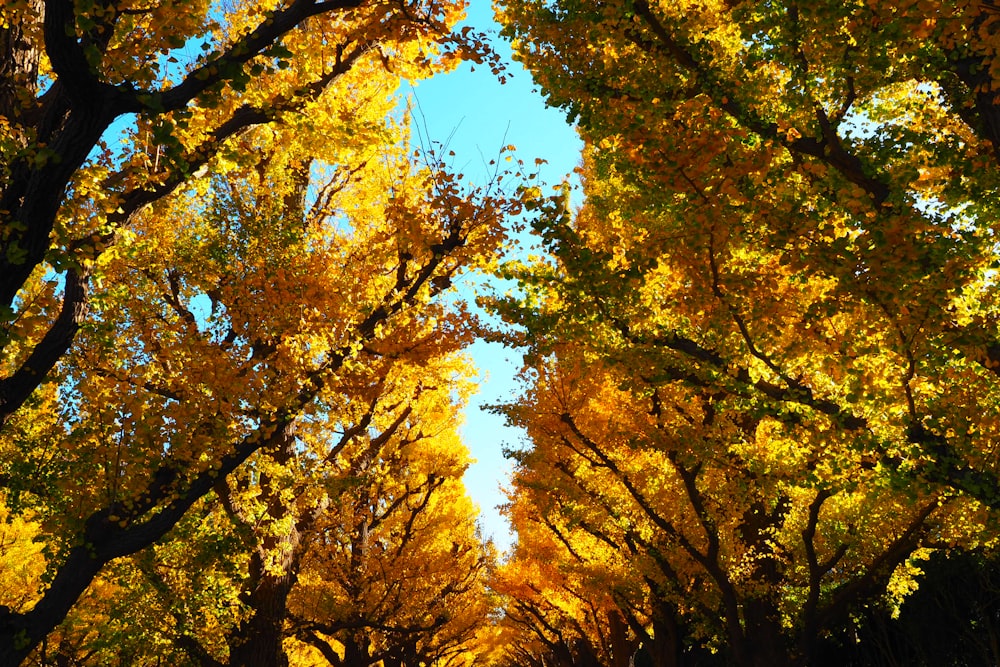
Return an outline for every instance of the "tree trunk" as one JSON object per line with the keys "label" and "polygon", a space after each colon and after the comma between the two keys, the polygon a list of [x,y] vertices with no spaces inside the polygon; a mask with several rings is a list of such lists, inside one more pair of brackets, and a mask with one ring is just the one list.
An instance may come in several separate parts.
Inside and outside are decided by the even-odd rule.
{"label": "tree trunk", "polygon": [[41,0],[29,0],[26,8],[8,18],[8,25],[0,28],[0,115],[7,119],[17,135],[16,140],[24,147],[26,138],[17,126],[20,125],[21,116],[34,100],[37,90],[38,70],[40,51],[32,42],[26,28],[32,24],[39,24],[43,8]]}
{"label": "tree trunk", "polygon": [[[240,626],[235,637],[230,638],[230,667],[288,667],[289,662],[283,646],[288,597],[297,580],[299,563],[303,546],[298,520],[286,532],[276,535],[265,533],[251,556],[247,586],[243,593],[245,600],[252,611],[251,617]],[[267,504],[267,517],[270,522],[279,523],[291,510],[285,506],[281,496],[282,489],[273,487],[271,477],[263,473],[260,478],[261,497]],[[289,428],[283,434],[279,445],[268,454],[278,463],[285,466],[293,456],[295,441],[293,434]],[[276,556],[278,563],[268,563]]]}
{"label": "tree trunk", "polygon": [[682,642],[680,627],[675,615],[673,607],[662,601],[654,611],[652,620],[653,630],[652,655],[654,667],[679,667],[681,658]]}
{"label": "tree trunk", "polygon": [[360,632],[353,632],[341,640],[344,646],[344,654],[343,667],[368,667],[371,662],[370,651],[370,640]]}
{"label": "tree trunk", "polygon": [[770,599],[748,598],[744,604],[747,644],[749,651],[747,667],[792,667],[792,661],[780,620],[780,614]]}
{"label": "tree trunk", "polygon": [[[230,643],[230,667],[288,667],[289,662],[283,646],[285,620],[287,615],[287,601],[288,595],[297,577],[292,573],[285,571],[281,575],[265,574],[259,578],[257,587],[252,591],[248,602],[253,610],[251,617],[239,626],[237,639]],[[254,554],[254,560],[261,566],[259,554]]]}
{"label": "tree trunk", "polygon": [[629,667],[632,656],[636,649],[635,642],[629,641],[627,634],[628,627],[618,610],[608,612],[607,616],[611,649],[611,667]]}

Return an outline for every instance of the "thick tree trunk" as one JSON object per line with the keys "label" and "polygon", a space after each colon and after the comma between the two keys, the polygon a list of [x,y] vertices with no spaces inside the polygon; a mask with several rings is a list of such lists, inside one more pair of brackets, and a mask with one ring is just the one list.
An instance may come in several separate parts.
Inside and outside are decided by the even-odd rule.
{"label": "thick tree trunk", "polygon": [[791,667],[793,663],[783,629],[781,625],[779,612],[771,600],[749,598],[744,604],[747,642],[749,653],[746,667]]}
{"label": "thick tree trunk", "polygon": [[679,667],[681,663],[682,640],[680,627],[677,621],[673,608],[662,601],[653,614],[653,635],[652,650],[654,667]]}
{"label": "thick tree trunk", "polygon": [[611,648],[611,667],[630,667],[630,662],[636,649],[635,642],[629,640],[627,634],[628,625],[617,610],[607,613],[608,631]]}
{"label": "thick tree trunk", "polygon": [[[287,605],[289,594],[297,581],[299,562],[303,546],[299,519],[286,532],[276,535],[267,534],[258,544],[251,557],[247,586],[244,592],[245,601],[252,610],[252,616],[240,626],[236,635],[230,638],[230,667],[288,667],[289,662],[283,646],[288,609]],[[284,504],[280,488],[273,487],[270,475],[262,474],[260,478],[261,496],[266,503],[268,519],[276,523],[284,519],[290,510]],[[288,464],[294,454],[295,439],[291,429],[287,429],[282,435],[278,446],[269,455],[280,465]],[[268,563],[274,558],[278,558],[278,563]]]}
{"label": "thick tree trunk", "polygon": [[[8,19],[7,27],[0,27],[0,116],[7,118],[11,126],[16,128],[24,112],[37,93],[38,68],[40,57],[40,50],[32,41],[28,33],[32,24],[38,24],[43,10],[42,0],[29,0],[27,7]],[[20,140],[23,147],[25,137],[21,136]]]}
{"label": "thick tree trunk", "polygon": [[[253,610],[251,617],[239,627],[237,640],[230,645],[230,667],[288,667],[289,662],[283,646],[285,620],[287,615],[287,598],[296,578],[294,574],[286,572],[281,575],[266,575],[260,578],[258,585],[251,595],[249,603]],[[259,559],[255,554],[255,561]]]}
{"label": "thick tree trunk", "polygon": [[367,667],[371,664],[370,649],[370,642],[367,637],[360,633],[352,633],[344,639],[341,640],[344,646],[344,652],[343,667]]}

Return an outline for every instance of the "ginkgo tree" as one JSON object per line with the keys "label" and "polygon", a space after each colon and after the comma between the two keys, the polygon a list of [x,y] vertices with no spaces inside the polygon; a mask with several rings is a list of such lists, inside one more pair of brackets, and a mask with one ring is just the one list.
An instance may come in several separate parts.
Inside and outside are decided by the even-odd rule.
{"label": "ginkgo tree", "polygon": [[[522,454],[510,510],[528,534],[517,556],[527,569],[558,554],[575,592],[588,571],[605,576],[583,602],[630,619],[635,637],[660,646],[655,660],[679,660],[663,637],[678,629],[682,643],[724,646],[730,660],[742,664],[806,664],[851,597],[900,593],[920,549],[993,541],[998,482],[998,433],[995,196],[998,175],[995,96],[998,17],[992,3],[539,1],[509,0],[497,3],[506,32],[552,104],[567,109],[587,143],[583,209],[574,214],[561,199],[538,200],[536,227],[551,258],[512,267],[506,276],[522,280],[523,297],[501,300],[497,308],[522,329],[512,340],[529,348],[527,395],[507,412],[532,433],[532,448]],[[599,625],[570,613],[580,626],[565,635],[598,646]],[[551,648],[564,640],[545,626],[545,621],[531,620],[536,637]],[[675,618],[665,620],[660,600]],[[558,492],[542,491],[558,479]]]}
{"label": "ginkgo tree", "polygon": [[[457,392],[463,387],[464,359],[447,354],[422,358],[416,369],[399,357],[387,362],[372,382],[355,384],[349,399],[363,406],[351,423],[345,410],[328,413],[338,424],[316,417],[300,424],[284,448],[262,453],[221,483],[157,546],[113,565],[100,576],[102,596],[85,599],[42,649],[47,655],[91,665],[126,657],[134,665],[164,659],[175,665],[386,664],[468,664],[490,610],[484,575],[494,556],[476,533],[476,513],[461,484],[468,453],[457,440]],[[427,331],[423,346],[440,344],[444,335]]]}
{"label": "ginkgo tree", "polygon": [[486,575],[495,558],[491,546],[483,543],[477,529],[477,512],[466,495],[460,478],[467,465],[467,454],[457,439],[453,413],[440,411],[440,402],[448,400],[456,385],[441,382],[427,393],[437,414],[424,412],[428,401],[398,415],[393,424],[402,423],[397,437],[383,445],[381,459],[371,457],[371,448],[353,461],[347,481],[355,488],[340,493],[318,527],[315,540],[304,561],[302,584],[292,593],[290,631],[297,640],[316,648],[334,667],[377,664],[400,667],[417,664],[456,666],[476,663],[493,606],[486,588]]}
{"label": "ginkgo tree", "polygon": [[[718,653],[723,665],[807,665],[838,647],[825,637],[849,625],[854,610],[887,596],[897,604],[909,589],[928,549],[993,540],[983,508],[945,493],[906,493],[886,481],[884,471],[864,463],[865,452],[827,423],[811,424],[787,415],[768,415],[741,407],[742,399],[724,392],[687,391],[673,383],[635,381],[636,366],[577,358],[572,347],[557,350],[547,362],[532,368],[538,375],[531,392],[506,412],[530,434],[532,449],[518,454],[509,511],[519,542],[498,588],[507,594],[507,621],[520,630],[511,645],[523,651],[533,637],[543,649],[599,664],[625,664],[639,651],[656,665],[686,664],[696,654]],[[615,637],[613,619],[630,630]],[[514,653],[510,664],[531,664]]]}
{"label": "ginkgo tree", "polygon": [[[461,3],[427,2],[300,1],[288,3],[249,2],[220,6],[204,1],[155,4],[32,0],[5,4],[0,19],[3,137],[3,232],[0,259],[0,301],[4,308],[5,333],[2,341],[6,366],[0,389],[0,415],[5,421],[24,401],[66,351],[86,314],[91,262],[109,246],[138,210],[184,184],[219,152],[235,156],[241,151],[231,140],[255,125],[270,123],[312,101],[362,57],[379,59],[403,75],[428,74],[443,61],[463,55],[482,59],[482,46],[473,34],[455,35],[448,30],[462,12]],[[48,265],[64,273],[62,291],[42,303],[34,286],[45,274]],[[20,325],[45,305],[51,323],[23,330]],[[118,118],[134,126],[123,146],[117,146]]]}
{"label": "ginkgo tree", "polygon": [[[730,374],[756,395],[828,414],[862,438],[886,421],[902,434],[912,452],[902,453],[886,443],[879,461],[918,477],[950,485],[991,505],[998,505],[991,409],[981,410],[981,397],[994,395],[997,353],[994,220],[998,170],[994,96],[997,17],[991,3],[657,2],[622,0],[591,7],[583,2],[500,2],[502,21],[552,104],[567,108],[592,150],[593,169],[607,185],[599,197],[615,199],[606,229],[587,231],[587,243],[616,249],[619,271],[658,272],[691,312],[641,328],[622,315],[623,335],[681,356],[701,372]],[[808,282],[818,292],[807,310],[784,308],[784,285]],[[666,295],[655,307],[669,310]]]}
{"label": "ginkgo tree", "polygon": [[[399,76],[422,76],[462,56],[482,57],[475,35],[448,31],[461,12],[460,2],[295,2],[141,6],[55,2],[3,7],[5,87],[3,270],[5,309],[0,476],[9,508],[38,522],[46,560],[32,603],[0,614],[0,663],[18,665],[63,620],[108,562],[148,547],[260,450],[277,457],[302,424],[327,413],[344,424],[357,417],[349,383],[375,371],[385,358],[434,352],[418,344],[427,330],[440,331],[442,350],[461,344],[463,311],[433,303],[458,272],[488,262],[502,239],[501,221],[518,203],[491,185],[469,190],[432,152],[412,152],[402,119],[393,119]],[[102,138],[112,121],[126,112],[136,114]]]}

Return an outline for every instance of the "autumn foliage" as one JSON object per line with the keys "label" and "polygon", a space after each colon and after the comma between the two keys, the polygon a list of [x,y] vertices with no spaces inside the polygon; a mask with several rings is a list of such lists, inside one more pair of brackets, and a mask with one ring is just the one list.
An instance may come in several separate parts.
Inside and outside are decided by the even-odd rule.
{"label": "autumn foliage", "polygon": [[[492,59],[476,33],[450,30],[462,14],[462,3],[298,1],[291,3],[6,3],[0,12],[3,200],[0,270],[3,304],[0,455],[5,521],[0,664],[141,664],[167,655],[178,664],[280,665],[352,650],[346,635],[372,634],[349,661],[466,660],[486,611],[484,574],[494,555],[475,533],[475,515],[459,481],[469,459],[456,434],[469,364],[459,351],[470,339],[468,316],[456,298],[441,298],[458,274],[491,263],[504,237],[503,221],[520,203],[499,188],[500,174],[478,187],[462,182],[432,150],[411,146],[396,90],[402,77],[417,78],[450,68],[459,58]],[[468,616],[449,611],[459,598]]]}
{"label": "autumn foliage", "polygon": [[[996,663],[996,641],[943,652],[920,642],[930,608],[962,609],[940,619],[970,636],[1000,637],[986,592],[995,578],[1000,479],[1000,351],[996,193],[1000,182],[1000,9],[982,0],[895,2],[498,0],[498,19],[550,104],[567,111],[587,145],[578,172],[586,200],[574,208],[567,183],[553,196],[498,171],[473,185],[430,146],[413,146],[397,87],[469,60],[501,68],[481,34],[455,25],[464,12],[458,0],[327,0],[253,1],[8,0],[0,12],[0,665],[536,666],[938,664],[972,655]],[[524,432],[505,509],[518,541],[503,558],[482,536],[461,479],[470,459],[458,432],[474,374],[463,348],[484,332],[525,350],[522,393],[497,409]],[[507,325],[488,332],[450,286],[470,270],[518,281],[514,293],[482,299]],[[521,214],[533,227],[544,253],[497,263]]]}
{"label": "autumn foliage", "polygon": [[854,650],[844,638],[861,608],[896,606],[917,583],[915,576],[932,553],[994,544],[998,478],[995,196],[1000,138],[996,134],[998,14],[989,2],[509,2],[498,3],[508,36],[549,99],[576,120],[587,147],[581,173],[586,201],[578,211],[539,193],[534,224],[550,256],[509,266],[506,275],[521,280],[523,294],[492,302],[517,328],[510,339],[527,347],[526,392],[504,412],[528,431],[531,445],[519,452],[509,511],[520,540],[499,585],[509,598],[510,664],[657,664],[811,665]]}

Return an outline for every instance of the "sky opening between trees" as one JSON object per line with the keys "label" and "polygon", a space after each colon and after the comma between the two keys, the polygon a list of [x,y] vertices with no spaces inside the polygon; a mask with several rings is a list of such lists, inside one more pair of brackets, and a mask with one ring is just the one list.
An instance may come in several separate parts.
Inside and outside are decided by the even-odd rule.
{"label": "sky opening between trees", "polygon": [[[79,666],[608,667],[997,664],[1000,648],[1000,387],[998,196],[1000,173],[1000,6],[984,1],[497,0],[497,21],[546,102],[575,124],[583,142],[582,204],[542,182],[546,145],[502,147],[473,179],[458,170],[446,144],[414,140],[400,87],[472,61],[479,76],[506,78],[505,62],[477,26],[462,25],[462,0],[6,0],[0,17],[0,665]],[[459,430],[477,375],[468,346],[488,339],[524,353],[519,388],[493,409],[527,437],[504,452],[514,466],[503,511],[517,536],[503,554],[484,535],[462,480],[471,458]],[[478,295],[455,287],[475,275]]]}

